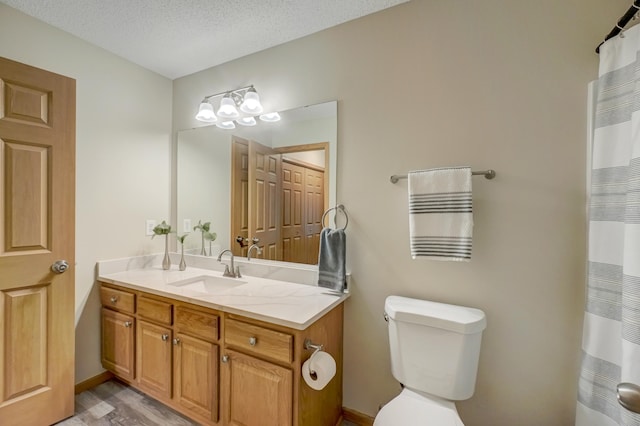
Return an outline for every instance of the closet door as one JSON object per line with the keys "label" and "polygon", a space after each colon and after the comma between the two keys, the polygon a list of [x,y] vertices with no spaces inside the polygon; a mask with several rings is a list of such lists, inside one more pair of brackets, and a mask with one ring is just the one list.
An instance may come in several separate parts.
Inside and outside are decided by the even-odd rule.
{"label": "closet door", "polygon": [[304,203],[305,198],[304,193],[304,188],[305,168],[287,161],[283,161],[282,166],[282,234],[283,260],[298,263],[304,263],[308,260],[305,252],[304,221],[305,208]]}

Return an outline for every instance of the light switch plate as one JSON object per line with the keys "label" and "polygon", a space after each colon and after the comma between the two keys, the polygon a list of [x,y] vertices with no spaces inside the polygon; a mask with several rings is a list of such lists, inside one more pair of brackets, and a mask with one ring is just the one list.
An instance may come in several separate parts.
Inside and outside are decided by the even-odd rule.
{"label": "light switch plate", "polygon": [[150,236],[154,235],[153,229],[157,226],[157,221],[153,219],[147,219],[145,225],[145,235]]}
{"label": "light switch plate", "polygon": [[183,232],[190,232],[192,231],[191,220],[192,219],[184,219],[183,222]]}

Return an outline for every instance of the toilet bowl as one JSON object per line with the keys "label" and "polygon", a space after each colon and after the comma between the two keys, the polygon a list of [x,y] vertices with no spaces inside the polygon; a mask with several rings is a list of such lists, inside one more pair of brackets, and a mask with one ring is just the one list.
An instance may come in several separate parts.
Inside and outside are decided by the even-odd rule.
{"label": "toilet bowl", "polygon": [[374,426],[464,426],[454,403],[434,396],[426,396],[405,388],[401,393],[388,403],[382,407],[374,421]]}
{"label": "toilet bowl", "polygon": [[477,309],[397,296],[388,296],[385,302],[385,318],[388,322],[392,374],[403,386],[401,393],[381,408],[374,421],[374,426],[464,426],[455,406],[455,401],[466,400],[474,394],[482,333],[486,326],[485,313]]}

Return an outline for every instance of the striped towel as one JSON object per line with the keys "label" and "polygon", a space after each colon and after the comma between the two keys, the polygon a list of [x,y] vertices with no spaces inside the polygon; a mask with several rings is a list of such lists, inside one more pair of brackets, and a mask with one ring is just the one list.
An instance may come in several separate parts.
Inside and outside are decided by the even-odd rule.
{"label": "striped towel", "polygon": [[469,167],[452,167],[410,172],[408,176],[410,236],[411,255],[413,259],[421,258],[436,260],[470,261],[472,246],[472,230],[473,226],[471,170]]}

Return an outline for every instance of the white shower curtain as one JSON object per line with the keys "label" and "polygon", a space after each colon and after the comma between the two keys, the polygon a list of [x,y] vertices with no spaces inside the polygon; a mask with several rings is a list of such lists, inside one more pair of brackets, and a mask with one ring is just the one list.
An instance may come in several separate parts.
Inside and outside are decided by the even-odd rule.
{"label": "white shower curtain", "polygon": [[624,37],[617,37],[606,42],[600,49],[600,65],[593,133],[589,219],[588,281],[576,418],[576,426],[640,425],[640,415],[629,412],[617,403],[616,387],[619,382],[630,382],[640,385],[640,25],[625,31]]}

